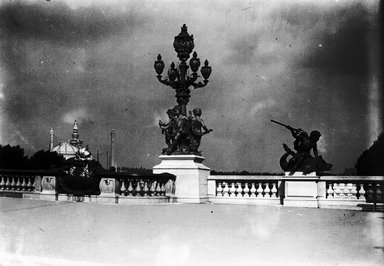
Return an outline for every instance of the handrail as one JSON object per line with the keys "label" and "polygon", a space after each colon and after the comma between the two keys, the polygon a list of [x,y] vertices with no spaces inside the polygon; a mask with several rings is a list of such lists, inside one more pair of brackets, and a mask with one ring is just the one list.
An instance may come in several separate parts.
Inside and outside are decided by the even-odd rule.
{"label": "handrail", "polygon": [[335,181],[339,180],[348,181],[384,181],[384,176],[321,176],[320,175],[319,180],[324,181]]}
{"label": "handrail", "polygon": [[282,177],[284,176],[280,176],[258,175],[212,175],[214,176],[210,175],[212,176],[208,176],[208,180],[282,180]]}

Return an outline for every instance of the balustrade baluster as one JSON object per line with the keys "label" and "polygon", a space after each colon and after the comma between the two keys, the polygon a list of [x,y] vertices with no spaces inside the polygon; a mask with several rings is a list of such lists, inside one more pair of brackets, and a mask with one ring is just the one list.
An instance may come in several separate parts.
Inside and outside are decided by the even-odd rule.
{"label": "balustrade baluster", "polygon": [[243,197],[242,191],[243,192],[242,186],[240,182],[237,182],[237,185],[235,193],[236,193],[236,197]]}
{"label": "balustrade baluster", "polygon": [[342,192],[341,187],[341,183],[335,183],[333,189],[334,187],[334,198],[341,198]]}
{"label": "balustrade baluster", "polygon": [[156,181],[154,181],[151,183],[150,190],[150,196],[154,196],[156,191]]}
{"label": "balustrade baluster", "polygon": [[135,189],[135,195],[137,196],[141,196],[141,191],[140,180],[137,180],[136,186]]}
{"label": "balustrade baluster", "polygon": [[225,186],[223,190],[223,197],[228,197],[229,195],[229,191],[228,182],[225,182]]}
{"label": "balustrade baluster", "polygon": [[351,199],[357,199],[357,188],[356,184],[350,183],[347,184],[349,192],[348,197]]}
{"label": "balustrade baluster", "polygon": [[162,182],[161,187],[161,195],[165,195],[166,190],[165,189],[165,184],[166,183]]}
{"label": "balustrade baluster", "polygon": [[249,192],[250,190],[248,186],[248,184],[246,181],[245,186],[243,190],[244,194],[244,197],[248,197],[246,198],[250,197]]}
{"label": "balustrade baluster", "polygon": [[0,190],[4,190],[5,188],[5,184],[6,184],[4,180],[5,180],[5,176],[0,176]]}
{"label": "balustrade baluster", "polygon": [[129,184],[127,190],[127,194],[131,196],[132,196],[134,191],[133,185],[132,182],[133,184],[132,180],[129,180]]}
{"label": "balustrade baluster", "polygon": [[12,189],[11,188],[11,184],[10,179],[12,177],[8,176],[7,175],[6,180],[5,189],[8,190]]}
{"label": "balustrade baluster", "polygon": [[334,196],[333,184],[331,183],[328,184],[327,197],[328,199],[332,198],[333,200]]}
{"label": "balustrade baluster", "polygon": [[338,198],[343,198],[344,196],[344,183],[339,183],[335,184],[337,185],[337,190],[335,190],[336,194],[335,197]]}
{"label": "balustrade baluster", "polygon": [[12,180],[10,186],[10,190],[16,190],[16,189],[15,185],[16,187],[15,179],[16,177],[12,176],[11,179]]}
{"label": "balustrade baluster", "polygon": [[352,197],[352,191],[351,193],[352,188],[351,183],[345,183],[344,186],[344,198],[349,199]]}
{"label": "balustrade baluster", "polygon": [[348,199],[348,194],[350,194],[349,192],[349,188],[347,184],[348,183],[342,183],[342,185],[340,187],[342,192],[341,197],[341,198],[346,199]]}
{"label": "balustrade baluster", "polygon": [[365,196],[364,183],[361,183],[359,184],[360,188],[358,192],[359,196],[359,200],[364,200],[366,199]]}
{"label": "balustrade baluster", "polygon": [[222,184],[221,182],[217,182],[216,195],[216,196],[221,197],[222,197],[222,190],[223,192]]}
{"label": "balustrade baluster", "polygon": [[31,179],[28,175],[26,178],[27,182],[26,183],[26,191],[31,191],[31,184],[30,179]]}
{"label": "balustrade baluster", "polygon": [[263,198],[263,192],[262,183],[258,183],[257,196],[257,198]]}
{"label": "balustrade baluster", "polygon": [[156,188],[156,195],[161,195],[161,182],[158,182]]}
{"label": "balustrade baluster", "polygon": [[271,197],[273,198],[277,198],[277,190],[276,183],[273,183],[272,190],[271,189],[272,194]]}
{"label": "balustrade baluster", "polygon": [[145,193],[142,195],[147,196],[148,196],[149,189],[148,186],[148,180],[145,180],[144,183],[143,192]]}
{"label": "balustrade baluster", "polygon": [[22,176],[21,190],[24,191],[26,191],[27,190],[26,183],[25,181],[27,177],[26,176]]}
{"label": "balustrade baluster", "polygon": [[257,191],[255,187],[255,183],[252,183],[250,191],[251,193],[250,197],[256,197],[256,191]]}
{"label": "balustrade baluster", "polygon": [[236,192],[235,183],[233,182],[231,182],[231,186],[229,192],[230,192],[229,196],[231,197],[235,197],[236,196],[235,193]]}
{"label": "balustrade baluster", "polygon": [[125,195],[126,190],[127,190],[125,186],[125,182],[124,179],[120,179],[121,183],[120,193],[121,195]]}
{"label": "balustrade baluster", "polygon": [[27,176],[22,176],[21,183],[21,189],[22,191],[26,191],[26,180]]}
{"label": "balustrade baluster", "polygon": [[267,182],[265,185],[264,193],[264,197],[266,198],[270,198],[271,197],[270,193],[270,189],[269,185],[271,185]]}
{"label": "balustrade baluster", "polygon": [[16,179],[17,180],[15,186],[15,190],[19,191],[20,189],[21,191],[21,185],[20,180],[21,176],[17,176]]}

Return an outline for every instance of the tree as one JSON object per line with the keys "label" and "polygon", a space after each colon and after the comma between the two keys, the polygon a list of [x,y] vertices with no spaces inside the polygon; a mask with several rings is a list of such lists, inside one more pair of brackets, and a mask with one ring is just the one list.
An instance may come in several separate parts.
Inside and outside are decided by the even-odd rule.
{"label": "tree", "polygon": [[57,168],[61,167],[65,164],[65,160],[63,156],[58,154],[55,152],[41,150],[39,151],[38,151],[29,158],[28,163],[28,168],[31,169],[36,169],[36,170],[40,169],[44,169]]}
{"label": "tree", "polygon": [[369,149],[364,151],[359,157],[355,166],[358,175],[384,175],[384,131],[379,136],[377,140],[375,140],[373,144]]}
{"label": "tree", "polygon": [[12,146],[8,145],[4,146],[0,145],[0,169],[26,169],[28,157],[24,155],[24,149],[22,149],[19,145],[15,146]]}

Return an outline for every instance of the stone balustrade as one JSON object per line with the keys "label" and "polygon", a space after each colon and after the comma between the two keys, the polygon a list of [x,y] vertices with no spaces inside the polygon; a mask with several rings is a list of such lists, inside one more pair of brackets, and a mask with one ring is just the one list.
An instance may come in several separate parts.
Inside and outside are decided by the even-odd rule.
{"label": "stone balustrade", "polygon": [[44,177],[44,175],[51,174],[51,172],[44,172],[28,170],[12,170],[0,169],[0,196],[20,197],[29,198],[34,198],[36,194],[42,192],[42,182],[41,182]]}
{"label": "stone balustrade", "polygon": [[[378,208],[383,208],[384,199],[383,195],[384,181],[384,176],[302,176],[298,177],[276,176],[269,176],[215,175],[208,177],[208,191],[209,201],[213,203],[238,204],[282,205],[308,207],[331,208],[376,210]],[[298,193],[297,188],[294,188],[293,184],[300,184],[301,188],[314,188],[314,195]],[[292,198],[296,200],[295,205],[288,204]],[[288,188],[292,191],[292,196],[288,192]],[[302,198],[297,202],[298,194]]]}
{"label": "stone balustrade", "polygon": [[209,200],[214,203],[237,203],[239,204],[244,203],[257,204],[280,205],[280,196],[281,176],[227,176],[225,175],[221,176],[208,176],[208,192]]}
{"label": "stone balustrade", "polygon": [[[384,176],[318,176],[314,175],[306,176],[284,175],[279,176],[217,175],[207,177],[207,197],[210,203],[237,204],[253,204],[266,205],[348,209],[367,210],[381,210],[384,206],[383,190],[384,186]],[[176,176],[168,173],[154,174],[137,174],[106,172],[97,177],[100,190],[100,195],[77,195],[58,193],[57,186],[60,179],[57,171],[0,170],[0,196],[19,197],[34,199],[103,202],[125,204],[145,204],[174,202],[178,199],[175,195],[175,184]]]}
{"label": "stone balustrade", "polygon": [[144,175],[124,173],[107,172],[96,178],[100,180],[99,186],[100,190],[100,195],[78,195],[58,193],[57,185],[58,179],[58,171],[40,171],[18,170],[8,170],[0,169],[0,196],[16,197],[25,198],[47,200],[98,202],[134,204],[141,203],[147,204],[150,203],[156,203],[171,202],[174,194],[175,188],[174,184],[175,176],[168,173]]}
{"label": "stone balustrade", "polygon": [[119,195],[124,196],[133,196],[143,197],[147,196],[151,197],[158,196],[165,196],[166,192],[165,185],[165,181],[159,181],[153,180],[146,178],[132,178],[128,179],[124,178],[119,179],[120,187],[118,190]]}
{"label": "stone balustrade", "polygon": [[384,184],[384,176],[322,176],[319,179],[319,189],[320,187],[319,204],[323,207],[336,207],[339,205],[355,207],[367,208],[372,207],[376,210],[377,206],[382,206],[384,202],[383,192]]}
{"label": "stone balustrade", "polygon": [[161,174],[138,174],[116,173],[105,175],[102,176],[100,183],[100,191],[104,201],[113,201],[117,203],[133,204],[138,202],[145,203],[162,203],[171,202],[175,191],[175,176],[167,173]]}
{"label": "stone balustrade", "polygon": [[34,191],[35,189],[35,176],[31,175],[10,175],[2,174],[4,175],[0,175],[0,191]]}

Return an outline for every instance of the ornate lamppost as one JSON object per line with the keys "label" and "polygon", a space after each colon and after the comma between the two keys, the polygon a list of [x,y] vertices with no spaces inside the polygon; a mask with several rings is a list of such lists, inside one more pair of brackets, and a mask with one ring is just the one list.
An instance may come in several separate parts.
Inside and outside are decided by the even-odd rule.
{"label": "ornate lamppost", "polygon": [[[187,112],[186,107],[189,102],[190,94],[190,87],[197,88],[205,87],[208,83],[208,79],[212,71],[207,60],[205,60],[204,65],[200,69],[200,60],[194,52],[188,66],[187,62],[194,48],[194,42],[193,35],[189,35],[187,31],[187,26],[184,24],[181,28],[180,34],[175,37],[173,45],[180,61],[177,66],[172,62],[167,74],[168,78],[163,78],[162,74],[165,67],[165,65],[160,54],[154,64],[158,79],[161,83],[171,87],[176,92],[177,106],[167,111],[169,118],[169,123],[164,123],[159,120],[159,125],[165,137],[166,143],[168,147],[164,149],[162,153],[166,155],[177,154],[189,154],[202,155],[198,150],[202,136],[212,131],[212,129],[208,129],[201,118],[201,108],[196,108],[193,110],[194,118],[191,113],[187,118]],[[199,67],[204,80],[197,83]],[[192,72],[191,75],[188,70],[190,68]]]}
{"label": "ornate lamppost", "polygon": [[[196,52],[194,52],[192,57],[189,61],[189,67],[186,62],[189,59],[190,55],[194,48],[194,42],[193,35],[189,35],[187,31],[187,27],[185,24],[181,27],[181,31],[179,35],[175,37],[173,45],[177,54],[177,56],[181,61],[177,68],[173,61],[168,72],[168,78],[163,79],[162,75],[165,65],[160,54],[158,56],[154,64],[158,79],[161,83],[171,87],[176,91],[176,96],[178,105],[181,106],[182,114],[186,117],[186,105],[188,104],[190,96],[190,91],[189,87],[193,86],[194,89],[204,87],[207,85],[209,76],[210,76],[212,70],[207,60],[205,60],[204,65],[201,69],[201,74],[204,79],[203,82],[196,82],[198,78],[198,74],[197,72],[201,64]],[[188,69],[191,67],[192,73],[188,75]]]}

